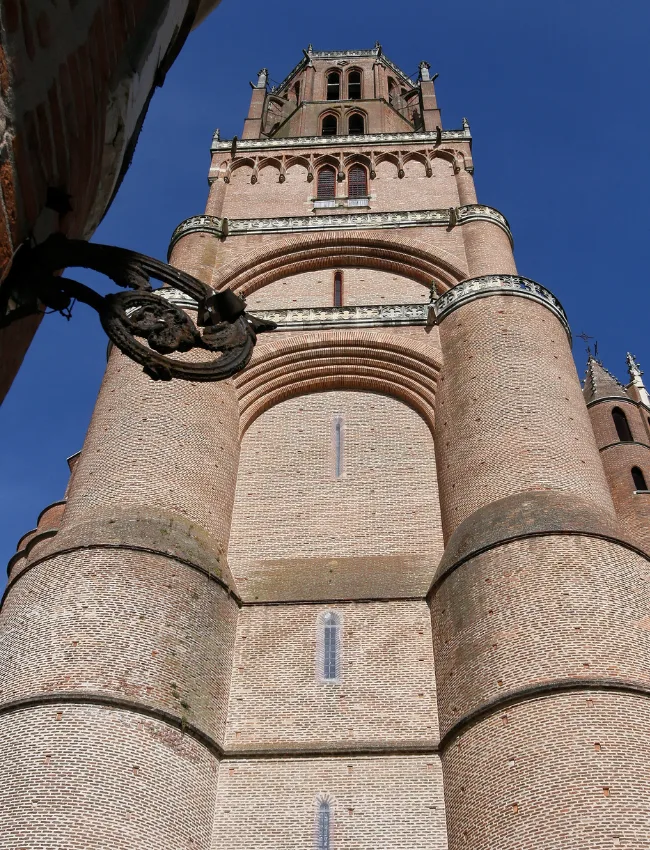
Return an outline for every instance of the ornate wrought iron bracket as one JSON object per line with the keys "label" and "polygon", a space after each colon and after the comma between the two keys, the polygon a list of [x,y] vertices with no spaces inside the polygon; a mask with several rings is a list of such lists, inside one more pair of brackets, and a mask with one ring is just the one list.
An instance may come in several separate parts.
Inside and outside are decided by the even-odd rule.
{"label": "ornate wrought iron bracket", "polygon": [[[25,243],[16,254],[10,273],[0,287],[0,329],[25,316],[49,309],[66,314],[75,299],[97,310],[102,325],[110,340],[131,359],[143,366],[145,373],[155,380],[183,379],[193,381],[215,381],[224,379],[243,369],[251,357],[257,333],[273,330],[276,324],[245,313],[245,302],[230,290],[216,292],[198,279],[153,258],[122,248],[68,239],[60,234],[54,234],[41,244],[34,246]],[[60,275],[60,271],[69,267],[85,267],[105,275],[128,291],[113,293],[103,296],[84,284]],[[199,304],[196,324],[181,308],[152,289],[151,278],[180,290]],[[182,353],[193,349],[202,349],[220,354],[216,358],[199,362],[167,356],[175,352]]]}

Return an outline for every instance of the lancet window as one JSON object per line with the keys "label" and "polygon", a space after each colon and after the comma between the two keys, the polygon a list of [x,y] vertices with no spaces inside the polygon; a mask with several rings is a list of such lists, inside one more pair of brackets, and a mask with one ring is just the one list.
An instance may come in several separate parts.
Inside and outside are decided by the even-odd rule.
{"label": "lancet window", "polygon": [[329,802],[323,800],[319,803],[317,815],[316,834],[316,850],[331,850],[331,842],[330,838],[331,830],[331,808]]}
{"label": "lancet window", "polygon": [[612,416],[619,439],[622,442],[632,442],[633,438],[626,415],[618,406],[612,409]]}
{"label": "lancet window", "polygon": [[338,615],[331,611],[326,613],[323,619],[322,651],[322,678],[326,681],[334,681],[338,680],[340,672],[340,619]]}
{"label": "lancet window", "polygon": [[348,86],[348,100],[357,100],[361,99],[361,73],[357,71],[353,71],[349,73],[347,80]]}
{"label": "lancet window", "polygon": [[331,199],[335,198],[336,184],[336,174],[335,169],[331,166],[324,166],[318,171],[317,184],[317,197],[319,200],[326,199]]}
{"label": "lancet window", "polygon": [[333,136],[337,135],[338,129],[338,122],[336,116],[329,114],[331,115],[326,115],[322,118],[321,127],[321,136]]}
{"label": "lancet window", "polygon": [[367,173],[364,167],[358,164],[352,166],[348,173],[348,197],[355,198],[367,197],[368,193]]}
{"label": "lancet window", "polygon": [[348,135],[363,135],[365,132],[365,123],[363,115],[359,113],[354,113],[349,116],[348,123]]}
{"label": "lancet window", "polygon": [[647,486],[645,478],[641,468],[634,466],[631,471],[635,489],[637,491],[647,491]]}
{"label": "lancet window", "polygon": [[336,72],[330,72],[327,76],[327,100],[340,100],[340,73]]}
{"label": "lancet window", "polygon": [[333,307],[339,307],[343,306],[343,276],[341,271],[337,271],[334,275]]}

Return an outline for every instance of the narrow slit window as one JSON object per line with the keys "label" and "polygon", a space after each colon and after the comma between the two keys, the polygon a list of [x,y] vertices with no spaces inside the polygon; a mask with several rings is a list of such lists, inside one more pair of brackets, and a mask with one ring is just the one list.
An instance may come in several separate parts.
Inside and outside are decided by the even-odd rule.
{"label": "narrow slit window", "polygon": [[296,82],[294,86],[294,94],[296,103],[299,104],[300,102],[300,82]]}
{"label": "narrow slit window", "polygon": [[632,442],[633,438],[626,415],[620,408],[616,407],[612,409],[612,416],[620,442]]}
{"label": "narrow slit window", "polygon": [[343,420],[343,416],[337,416],[334,418],[333,429],[334,468],[334,478],[340,478],[343,473],[343,441],[344,437]]}
{"label": "narrow slit window", "polygon": [[336,271],[334,277],[334,296],[333,300],[334,302],[333,307],[339,307],[343,306],[343,279],[342,272]]}
{"label": "narrow slit window", "polygon": [[360,198],[367,197],[368,193],[367,174],[366,169],[360,165],[353,165],[348,172],[348,197],[353,198]]}
{"label": "narrow slit window", "polygon": [[348,77],[348,100],[361,100],[361,73],[353,70]]}
{"label": "narrow slit window", "polygon": [[340,619],[334,612],[328,612],[325,616],[323,622],[323,669],[322,674],[324,680],[329,681],[337,680],[339,676],[339,667],[340,663],[339,654],[340,626]]}
{"label": "narrow slit window", "polygon": [[331,810],[329,802],[322,800],[319,804],[317,816],[317,842],[316,846],[317,850],[331,850],[330,836],[331,828]]}
{"label": "narrow slit window", "polygon": [[349,118],[348,123],[348,133],[351,135],[363,135],[365,132],[365,124],[363,115],[354,112]]}
{"label": "narrow slit window", "polygon": [[340,100],[340,74],[337,72],[332,72],[327,75],[327,100]]}
{"label": "narrow slit window", "polygon": [[645,478],[641,468],[634,466],[631,471],[635,489],[637,491],[647,491],[647,486]]}
{"label": "narrow slit window", "polygon": [[319,200],[324,199],[331,199],[335,198],[336,179],[336,173],[333,167],[325,166],[319,170],[317,182],[317,197]]}
{"label": "narrow slit window", "polygon": [[321,136],[336,136],[338,131],[338,122],[336,116],[332,115],[327,115],[323,117],[321,127]]}

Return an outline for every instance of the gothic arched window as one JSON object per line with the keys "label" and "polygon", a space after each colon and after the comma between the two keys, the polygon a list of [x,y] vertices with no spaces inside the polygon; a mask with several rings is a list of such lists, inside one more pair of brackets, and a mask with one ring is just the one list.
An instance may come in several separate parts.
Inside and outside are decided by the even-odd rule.
{"label": "gothic arched window", "polygon": [[321,125],[321,136],[333,136],[337,135],[338,129],[338,122],[336,116],[332,115],[327,115],[323,117]]}
{"label": "gothic arched window", "polygon": [[631,472],[636,492],[637,491],[647,491],[647,486],[645,478],[643,473],[640,468],[636,466],[632,468]]}
{"label": "gothic arched window", "polygon": [[348,173],[348,197],[353,198],[367,197],[368,193],[367,173],[364,167],[358,164],[352,166]]}
{"label": "gothic arched window", "polygon": [[331,808],[329,802],[321,800],[318,807],[316,830],[316,850],[330,850],[331,846],[330,838],[331,828]]}
{"label": "gothic arched window", "polygon": [[331,611],[326,613],[323,619],[323,635],[322,678],[327,681],[334,681],[339,678],[340,668],[340,619],[338,615]]}
{"label": "gothic arched window", "polygon": [[351,71],[348,76],[348,100],[357,100],[361,99],[361,73],[358,71]]}
{"label": "gothic arched window", "polygon": [[331,166],[324,166],[318,171],[317,184],[317,199],[335,199],[336,175],[335,169]]}
{"label": "gothic arched window", "polygon": [[632,442],[633,438],[626,415],[618,406],[612,409],[612,416],[620,442]]}
{"label": "gothic arched window", "polygon": [[354,113],[348,117],[348,133],[351,135],[363,135],[365,132],[365,126],[364,117],[358,113]]}
{"label": "gothic arched window", "polygon": [[329,73],[327,76],[327,100],[340,100],[340,73],[335,71]]}
{"label": "gothic arched window", "polygon": [[341,307],[343,300],[343,276],[341,271],[337,271],[334,275],[334,288],[333,297],[334,307]]}

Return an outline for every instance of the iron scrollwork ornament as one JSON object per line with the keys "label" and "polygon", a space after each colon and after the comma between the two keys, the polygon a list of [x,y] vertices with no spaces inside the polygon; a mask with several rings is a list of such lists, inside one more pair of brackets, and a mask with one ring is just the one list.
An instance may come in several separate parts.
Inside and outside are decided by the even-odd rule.
{"label": "iron scrollwork ornament", "polygon": [[[215,381],[225,379],[244,368],[252,355],[257,333],[273,330],[276,324],[245,313],[245,302],[230,290],[216,292],[199,280],[158,260],[126,249],[70,239],[55,233],[38,246],[23,245],[16,254],[11,271],[0,289],[0,327],[45,308],[69,315],[70,306],[76,300],[95,308],[108,338],[127,356],[142,366],[146,374],[155,380],[183,379],[193,381]],[[84,267],[105,275],[126,291],[102,295],[82,283],[60,275],[59,271],[70,267]],[[182,292],[199,307],[196,324],[182,308],[160,294],[170,290],[152,290],[151,278]],[[199,362],[174,358],[167,355],[187,352],[193,349],[201,349],[219,353],[219,357]]]}

